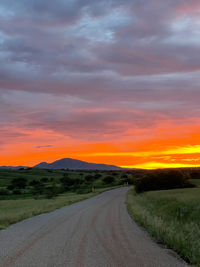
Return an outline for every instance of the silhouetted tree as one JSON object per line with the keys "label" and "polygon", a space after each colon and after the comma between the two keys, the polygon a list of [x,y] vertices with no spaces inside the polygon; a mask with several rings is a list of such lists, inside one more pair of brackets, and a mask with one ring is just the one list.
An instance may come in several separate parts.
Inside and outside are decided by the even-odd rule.
{"label": "silhouetted tree", "polygon": [[106,184],[110,184],[114,182],[115,180],[116,179],[112,176],[106,176],[103,178],[103,182]]}
{"label": "silhouetted tree", "polygon": [[10,188],[11,190],[11,188],[14,189],[23,189],[25,188],[27,184],[27,180],[26,179],[22,177],[23,178],[15,178],[11,181]]}

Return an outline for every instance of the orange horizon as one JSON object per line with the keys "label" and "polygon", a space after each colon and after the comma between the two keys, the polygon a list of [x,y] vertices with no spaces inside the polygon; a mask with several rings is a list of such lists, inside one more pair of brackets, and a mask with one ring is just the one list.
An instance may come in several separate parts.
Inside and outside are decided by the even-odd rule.
{"label": "orange horizon", "polygon": [[[0,165],[22,165],[33,166],[42,161],[51,162],[63,158],[68,157],[90,162],[110,164],[132,168],[156,169],[161,168],[194,167],[200,166],[200,112],[199,105],[200,95],[199,84],[200,70],[198,38],[199,26],[199,12],[200,4],[195,1],[151,1],[144,5],[136,1],[109,1],[99,5],[99,1],[71,1],[70,5],[59,0],[54,9],[54,4],[41,8],[29,1],[17,1],[17,5],[8,5],[6,0],[1,3],[0,15],[2,20],[0,32],[1,45],[0,94]],[[64,19],[63,13],[70,15]]]}
{"label": "orange horizon", "polygon": [[[135,133],[135,140],[133,140],[132,135],[128,135],[124,138],[119,136],[118,141],[114,140],[90,142],[80,139],[67,138],[61,134],[53,132],[38,130],[29,134],[26,138],[22,138],[12,143],[4,144],[0,157],[0,165],[15,166],[23,165],[24,166],[33,166],[43,161],[50,162],[63,158],[72,158],[95,163],[101,163],[114,165],[122,167],[131,168],[153,169],[162,168],[200,167],[200,145],[198,133],[200,130],[199,124],[176,126],[172,123],[171,125],[167,124],[163,124],[156,128],[147,131]],[[152,135],[147,135],[149,131]]]}

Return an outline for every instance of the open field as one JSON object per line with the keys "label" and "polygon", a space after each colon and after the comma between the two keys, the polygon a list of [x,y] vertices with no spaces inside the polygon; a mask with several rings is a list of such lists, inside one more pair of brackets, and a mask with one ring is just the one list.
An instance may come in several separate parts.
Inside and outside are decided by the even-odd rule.
{"label": "open field", "polygon": [[11,180],[17,178],[24,178],[29,180],[27,181],[37,180],[45,178],[48,179],[49,183],[52,179],[56,179],[54,180],[57,181],[63,177],[66,174],[73,178],[79,177],[83,177],[87,175],[94,175],[97,173],[101,174],[102,176],[103,177],[110,174],[114,174],[116,178],[120,177],[122,172],[120,171],[83,171],[63,170],[58,170],[29,168],[27,169],[16,170],[6,169],[0,169],[0,188],[5,187],[9,185]]}
{"label": "open field", "polygon": [[44,213],[52,211],[63,206],[69,205],[75,202],[81,201],[96,195],[107,190],[115,188],[116,187],[108,187],[110,188],[97,189],[94,193],[82,194],[78,194],[71,192],[60,195],[55,198],[51,199],[36,199],[30,198],[26,199],[6,200],[0,200],[0,229],[3,229],[9,226],[9,225],[28,218]]}
{"label": "open field", "polygon": [[39,214],[49,212],[66,205],[89,198],[106,190],[118,187],[126,182],[126,177],[130,176],[132,175],[125,172],[117,171],[79,171],[57,170],[33,169],[14,170],[4,170],[0,169],[0,229],[6,228],[11,224]]}
{"label": "open field", "polygon": [[156,191],[151,191],[140,194],[136,194],[133,188],[128,192],[127,203],[129,211],[135,220],[141,225],[147,229],[150,234],[156,238],[159,242],[167,244],[167,246],[178,252],[181,257],[193,264],[200,266],[200,180],[192,180],[192,183],[197,184],[196,188],[179,189]]}
{"label": "open field", "polygon": [[81,194],[86,194],[91,192],[92,188],[99,189],[112,186],[111,187],[120,185],[126,183],[126,179],[132,176],[124,171],[80,171],[60,170],[56,170],[38,169],[28,168],[30,169],[14,170],[8,170],[0,169],[0,200],[4,200],[32,198],[50,198],[67,192],[71,192]]}

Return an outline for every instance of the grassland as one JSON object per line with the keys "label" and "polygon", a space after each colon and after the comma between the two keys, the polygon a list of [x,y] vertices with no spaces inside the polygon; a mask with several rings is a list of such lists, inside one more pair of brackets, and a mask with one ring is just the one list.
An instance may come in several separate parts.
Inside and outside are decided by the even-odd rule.
{"label": "grassland", "polygon": [[[28,168],[30,169],[12,170],[0,169],[0,229],[3,229],[14,223],[22,220],[42,213],[49,212],[66,205],[89,198],[106,190],[118,187],[126,182],[127,177],[132,175],[125,172],[117,171],[81,171],[59,170],[54,170],[36,169]],[[26,185],[20,188],[20,184],[15,184],[15,188],[9,188],[13,180],[19,180],[21,179],[25,179]],[[56,193],[50,196],[45,192],[50,189],[50,193]],[[72,184],[64,184],[69,180]],[[64,183],[62,182],[63,176],[65,179]],[[108,181],[103,178],[109,177]],[[94,188],[94,192],[92,192],[92,188]],[[53,191],[56,187],[56,192]]]}
{"label": "grassland", "polygon": [[25,178],[29,180],[30,181],[36,179],[40,179],[44,178],[51,179],[60,180],[58,179],[62,178],[63,174],[68,173],[70,176],[75,177],[76,177],[82,173],[86,175],[89,174],[87,173],[93,174],[93,172],[82,171],[69,171],[63,170],[39,169],[29,168],[27,169],[16,170],[8,169],[0,169],[0,188],[3,187],[5,187],[9,185],[11,180],[15,178]]}
{"label": "grassland", "polygon": [[160,242],[167,244],[168,247],[174,250],[187,261],[193,264],[200,266],[200,180],[192,180],[192,183],[197,184],[196,188],[179,189],[156,191],[151,191],[140,194],[135,193],[134,189],[130,190],[127,197],[127,204],[130,213],[138,223],[148,230],[148,232]]}
{"label": "grassland", "polygon": [[0,200],[0,229],[6,228],[10,225],[19,221],[44,213],[49,212],[64,206],[69,205],[75,202],[81,201],[94,196],[104,191],[112,189],[117,187],[108,187],[106,188],[98,189],[93,192],[86,194],[78,194],[71,192],[60,195],[52,199],[33,199],[33,198],[9,200]]}

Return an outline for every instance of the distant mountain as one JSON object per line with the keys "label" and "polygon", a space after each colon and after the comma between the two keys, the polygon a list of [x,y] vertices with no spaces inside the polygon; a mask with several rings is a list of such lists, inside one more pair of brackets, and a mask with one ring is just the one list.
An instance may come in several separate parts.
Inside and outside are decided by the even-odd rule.
{"label": "distant mountain", "polygon": [[68,158],[64,158],[51,163],[49,163],[43,162],[34,166],[34,168],[53,169],[63,169],[80,170],[122,170],[122,168],[113,165],[101,164],[91,163],[79,160]]}

